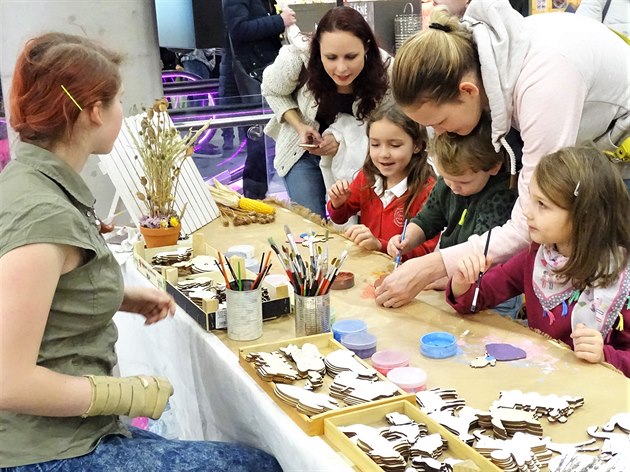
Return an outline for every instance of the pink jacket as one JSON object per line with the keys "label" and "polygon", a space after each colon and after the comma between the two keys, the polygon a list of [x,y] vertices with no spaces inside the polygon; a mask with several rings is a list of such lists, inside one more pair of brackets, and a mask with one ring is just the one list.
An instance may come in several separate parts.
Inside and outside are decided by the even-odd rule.
{"label": "pink jacket", "polygon": [[[507,0],[472,0],[464,17],[472,29],[479,53],[483,82],[490,106],[495,147],[505,145],[503,139],[512,125],[520,130],[524,145],[522,163],[518,186],[519,196],[509,221],[492,232],[491,256],[499,264],[526,247],[530,240],[522,208],[529,202],[528,188],[533,170],[541,157],[560,148],[594,140],[602,147],[611,148],[625,136],[630,135],[630,58],[630,50],[624,42],[606,27],[587,18],[567,13],[554,13],[522,17],[512,9]],[[460,258],[471,252],[482,252],[487,235],[474,235],[468,242],[440,250],[448,273],[452,276]],[[629,165],[621,169],[626,178],[630,177]]]}

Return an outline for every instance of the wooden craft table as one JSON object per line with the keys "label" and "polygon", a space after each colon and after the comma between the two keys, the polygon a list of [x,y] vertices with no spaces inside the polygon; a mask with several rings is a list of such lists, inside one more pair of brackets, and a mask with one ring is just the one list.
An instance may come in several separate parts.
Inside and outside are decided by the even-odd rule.
{"label": "wooden craft table", "polygon": [[[413,303],[399,309],[386,309],[375,304],[373,285],[375,278],[393,268],[392,260],[383,254],[365,251],[336,233],[329,243],[329,259],[338,256],[345,248],[350,252],[342,270],[355,273],[355,287],[348,290],[331,292],[331,304],[337,319],[358,318],[365,320],[369,331],[378,337],[377,350],[392,349],[403,350],[410,354],[410,365],[424,369],[428,375],[427,387],[455,388],[471,407],[486,411],[502,390],[512,390],[584,397],[584,405],[573,413],[565,424],[551,424],[542,418],[544,434],[551,436],[554,442],[575,442],[587,439],[586,428],[592,425],[603,426],[614,414],[630,410],[630,380],[606,365],[594,365],[578,360],[571,350],[510,320],[490,312],[464,316],[458,315],[444,300],[443,292],[422,292]],[[208,378],[205,383],[196,378],[193,385],[176,385],[173,403],[177,403],[178,391],[195,392],[197,414],[210,407],[217,397],[225,397],[227,403],[232,402],[247,385],[247,395],[267,395],[235,364],[238,348],[248,345],[279,341],[295,337],[293,315],[265,322],[263,336],[256,341],[238,342],[230,340],[224,331],[206,332],[189,320],[176,316],[175,320],[186,323],[185,336],[198,337],[220,350],[225,346],[234,354],[233,369],[239,369],[238,384],[226,385],[223,378]],[[120,356],[121,372],[125,375],[135,374],[148,364],[170,377],[181,375],[181,369],[164,367],[169,363],[163,342],[176,342],[184,350],[186,344],[195,345],[187,338],[177,340],[167,322],[147,329],[142,335],[137,334],[140,324],[132,327],[117,314],[122,341],[118,346]],[[274,224],[233,227],[224,227],[218,219],[201,230],[209,244],[222,251],[235,244],[249,244],[255,247],[257,255],[270,249],[266,238],[273,237],[278,245],[288,245],[283,228],[287,224],[295,235],[313,230],[323,234],[324,229],[292,212],[279,207]],[[303,434],[307,450],[295,450],[286,454],[264,440],[261,445],[278,457],[285,470],[343,470],[343,462],[324,468],[314,457],[301,463],[300,454],[323,457],[327,461],[332,460],[331,450],[323,443],[313,442],[298,429],[282,422],[287,431],[269,431],[265,434],[296,438]],[[434,331],[448,331],[457,337],[459,353],[452,358],[437,360],[420,355],[419,340],[422,335]],[[496,366],[476,369],[469,367],[470,360],[484,354],[486,343],[511,343],[527,351],[527,359],[508,362],[497,362]],[[136,369],[124,370],[125,360],[137,354],[130,354],[128,343],[137,345],[139,336],[155,337],[154,357]],[[201,437],[238,440],[244,439],[219,433],[225,424],[204,425]],[[214,420],[238,422],[253,430],[257,425],[247,425],[247,419],[230,418],[220,414]],[[286,415],[266,398],[265,403],[273,412],[270,416]],[[195,366],[195,357],[192,353],[192,369],[197,376],[205,376]],[[274,269],[280,273],[281,267],[273,254]],[[241,415],[256,416],[256,412],[243,411]],[[189,431],[188,436],[197,436],[199,431]],[[182,422],[192,420],[188,414]],[[195,353],[204,357],[208,353]]]}

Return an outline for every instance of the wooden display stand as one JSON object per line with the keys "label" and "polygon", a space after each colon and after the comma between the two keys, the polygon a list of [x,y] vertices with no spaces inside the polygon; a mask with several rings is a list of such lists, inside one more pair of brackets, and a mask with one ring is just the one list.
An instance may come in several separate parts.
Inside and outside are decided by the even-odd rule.
{"label": "wooden display stand", "polygon": [[[182,245],[169,246],[149,249],[144,247],[144,241],[139,241],[134,247],[134,261],[139,272],[143,275],[154,285],[172,295],[179,306],[207,331],[227,328],[225,310],[219,310],[219,301],[215,298],[203,299],[201,308],[183,293],[178,288],[179,277],[177,268],[163,268],[161,273],[155,270],[149,261],[159,252],[173,251],[186,246]],[[276,318],[290,313],[289,285],[269,286],[263,281],[262,286],[267,288],[271,299],[262,303],[263,321]],[[217,257],[217,250],[206,243],[203,234],[193,234],[192,239],[192,257],[203,255]],[[216,271],[191,275],[186,278],[191,279],[203,277],[209,278],[218,283],[224,283],[223,275]],[[243,264],[242,271],[246,278],[255,278],[257,275],[245,269],[242,258],[229,259],[233,265]]]}

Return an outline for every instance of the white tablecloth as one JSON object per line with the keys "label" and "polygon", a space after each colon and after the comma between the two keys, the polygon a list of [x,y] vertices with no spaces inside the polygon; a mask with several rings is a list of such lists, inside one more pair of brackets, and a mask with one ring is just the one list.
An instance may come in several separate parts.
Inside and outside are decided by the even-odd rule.
{"label": "white tablecloth", "polygon": [[[238,364],[238,358],[214,335],[203,330],[184,312],[178,308],[175,316],[152,326],[145,326],[141,317],[119,312],[114,318],[119,330],[119,339],[116,345],[121,376],[144,374],[166,376],[174,386],[175,392],[170,401],[169,419],[174,420],[173,429],[179,439],[197,440],[201,439],[238,442],[257,447],[274,455],[285,471],[348,471],[353,469],[319,437],[309,437],[292,421]],[[132,285],[150,284],[136,270],[131,259],[122,266],[126,283]]]}

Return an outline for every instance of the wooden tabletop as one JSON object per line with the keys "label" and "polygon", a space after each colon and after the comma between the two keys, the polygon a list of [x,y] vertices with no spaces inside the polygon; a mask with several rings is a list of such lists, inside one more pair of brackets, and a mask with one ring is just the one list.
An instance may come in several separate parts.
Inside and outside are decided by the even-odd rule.
{"label": "wooden tabletop", "polygon": [[[603,426],[614,414],[630,410],[630,380],[608,366],[589,364],[576,358],[572,350],[511,320],[490,312],[463,316],[456,313],[444,300],[444,292],[423,291],[412,304],[396,309],[384,308],[375,304],[373,282],[378,276],[391,270],[394,264],[387,255],[363,250],[339,234],[334,234],[329,243],[329,259],[338,256],[345,248],[350,252],[342,270],[355,273],[355,287],[347,290],[331,292],[331,305],[337,319],[359,318],[366,321],[369,331],[378,337],[377,350],[392,349],[402,350],[410,354],[410,365],[424,369],[428,375],[427,387],[455,388],[468,405],[486,411],[502,389],[584,397],[585,403],[563,424],[552,424],[542,419],[544,434],[552,437],[555,442],[574,442],[587,439],[586,427],[593,425]],[[267,238],[272,237],[278,245],[288,245],[283,228],[287,224],[295,235],[313,230],[322,234],[326,229],[283,208],[278,208],[275,224],[224,227],[218,219],[201,230],[210,245],[222,251],[233,245],[246,244],[254,246],[257,256],[270,249]],[[295,337],[293,315],[265,322],[263,336],[255,341],[238,342],[228,339],[225,331],[214,332],[235,354],[242,346],[271,342]],[[457,337],[459,353],[452,358],[436,360],[425,357],[420,353],[419,342],[421,336],[431,331],[448,331]],[[475,369],[468,366],[471,359],[484,355],[486,343],[511,343],[525,350],[528,358],[509,362],[497,362],[497,366]],[[273,272],[281,273],[280,264],[273,254]],[[303,255],[308,255],[308,249],[300,246]]]}

